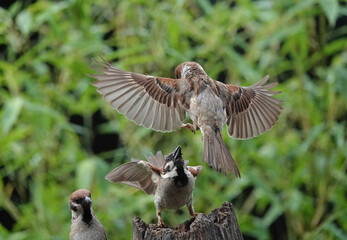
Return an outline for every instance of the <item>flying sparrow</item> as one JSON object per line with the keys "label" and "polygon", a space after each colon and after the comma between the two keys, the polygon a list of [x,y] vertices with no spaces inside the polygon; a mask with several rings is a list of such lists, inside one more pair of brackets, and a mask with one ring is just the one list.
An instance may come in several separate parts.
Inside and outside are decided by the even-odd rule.
{"label": "flying sparrow", "polygon": [[91,194],[88,190],[84,189],[79,189],[71,194],[69,201],[69,207],[72,213],[71,227],[70,231],[69,240],[107,240],[105,229],[94,214],[91,206],[92,204]]}
{"label": "flying sparrow", "polygon": [[[249,87],[241,87],[237,85],[224,84],[209,77],[198,63],[192,62],[181,63],[175,70],[175,79],[146,75],[124,71],[116,68],[103,59],[104,63],[98,62],[99,67],[93,66],[90,67],[105,74],[91,74],[90,76],[98,80],[92,83],[110,104],[129,119],[139,125],[159,131],[164,132],[174,131],[180,128],[187,128],[194,132],[201,128],[204,141],[203,160],[215,169],[224,173],[232,172],[237,176],[241,175],[222,137],[223,124],[227,124],[228,135],[233,138],[240,139],[246,139],[255,137],[269,130],[276,122],[282,108],[278,104],[282,101],[271,96],[282,92],[278,91],[268,91],[278,83],[265,84],[270,76],[266,76],[258,82]],[[194,124],[182,124],[187,112]]]}
{"label": "flying sparrow", "polygon": [[202,167],[200,166],[191,167],[186,165],[188,163],[182,157],[180,145],[178,146],[175,151],[166,157],[159,151],[154,155],[147,157],[148,163],[147,161],[132,159],[132,161],[124,164],[111,171],[105,178],[111,182],[116,183],[122,183],[139,189],[148,194],[154,194],[154,200],[159,226],[165,226],[161,216],[162,209],[177,209],[185,205],[186,205],[191,216],[196,216],[193,206],[193,192],[195,185],[195,177],[200,174]]}

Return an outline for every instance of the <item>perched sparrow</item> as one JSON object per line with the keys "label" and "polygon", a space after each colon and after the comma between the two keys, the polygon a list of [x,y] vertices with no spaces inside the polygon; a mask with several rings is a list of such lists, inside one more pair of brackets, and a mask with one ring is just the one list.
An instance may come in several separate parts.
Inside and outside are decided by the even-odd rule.
{"label": "perched sparrow", "polygon": [[[262,80],[249,87],[241,87],[236,85],[224,84],[210,78],[199,64],[194,62],[183,62],[175,70],[175,79],[158,77],[128,72],[115,68],[104,60],[104,63],[99,63],[100,67],[91,66],[91,68],[106,73],[90,75],[98,80],[92,83],[111,105],[115,109],[137,124],[159,131],[166,132],[173,131],[183,127],[188,128],[193,132],[200,128],[203,134],[204,143],[203,160],[218,171],[227,172],[234,172],[237,177],[241,175],[222,137],[222,130],[225,123],[227,124],[228,135],[237,139],[246,139],[258,136],[271,128],[277,120],[281,109],[280,100],[273,98],[272,95],[281,93],[277,91],[268,91],[278,84],[274,83],[264,85],[270,77],[266,75]],[[182,124],[186,111],[194,124]]]}
{"label": "perched sparrow", "polygon": [[149,194],[154,194],[154,200],[159,226],[164,226],[164,223],[161,217],[161,211],[165,209],[177,209],[185,205],[186,205],[191,216],[196,216],[193,206],[193,192],[195,185],[195,177],[200,174],[202,167],[200,166],[192,167],[185,165],[188,163],[182,157],[180,145],[178,146],[175,151],[166,157],[159,151],[155,156],[153,155],[147,158],[148,162],[141,160],[132,159],[132,161],[124,164],[116,168],[104,177],[111,182],[117,183],[118,182],[137,188]]}
{"label": "perched sparrow", "polygon": [[69,201],[69,206],[72,213],[71,227],[69,236],[70,240],[107,240],[105,229],[94,214],[91,207],[92,203],[91,194],[88,190],[83,189],[79,189],[71,194]]}

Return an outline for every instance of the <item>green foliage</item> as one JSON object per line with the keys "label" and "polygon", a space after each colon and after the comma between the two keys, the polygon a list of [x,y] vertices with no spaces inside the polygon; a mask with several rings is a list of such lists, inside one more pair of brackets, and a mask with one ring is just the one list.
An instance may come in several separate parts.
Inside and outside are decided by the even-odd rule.
{"label": "green foliage", "polygon": [[[70,223],[70,212],[67,204],[70,193],[79,188],[90,188],[94,200],[93,209],[105,227],[111,239],[130,239],[132,217],[139,216],[147,222],[156,222],[153,197],[126,186],[108,183],[104,178],[105,174],[131,157],[140,158],[158,150],[169,153],[180,143],[185,158],[192,164],[201,164],[202,145],[200,132],[195,135],[183,130],[173,133],[159,133],[137,126],[112,109],[93,88],[87,74],[94,72],[87,67],[100,54],[122,69],[162,76],[173,76],[173,70],[181,61],[198,61],[212,78],[234,84],[251,85],[268,73],[273,81],[281,81],[276,89],[284,92],[278,97],[285,101],[279,121],[271,131],[257,138],[243,141],[232,140],[224,131],[224,137],[241,171],[242,179],[220,175],[205,166],[202,175],[198,178],[195,193],[195,210],[206,214],[226,200],[234,204],[241,229],[245,237],[260,239],[347,239],[347,229],[347,146],[346,142],[347,96],[347,7],[344,1],[307,0],[219,1],[212,5],[208,0],[190,1],[143,1],[139,0],[119,1],[103,0],[93,1],[69,0],[65,1],[38,1],[34,3],[15,2],[8,9],[0,8],[0,195],[0,239],[18,240],[31,239],[67,239]],[[189,218],[188,210],[163,212],[165,222],[175,225]],[[118,133],[120,139],[114,138],[114,148],[101,152],[95,151],[95,144],[110,144],[98,136],[113,136]],[[100,123],[93,118],[99,109],[107,121]]]}

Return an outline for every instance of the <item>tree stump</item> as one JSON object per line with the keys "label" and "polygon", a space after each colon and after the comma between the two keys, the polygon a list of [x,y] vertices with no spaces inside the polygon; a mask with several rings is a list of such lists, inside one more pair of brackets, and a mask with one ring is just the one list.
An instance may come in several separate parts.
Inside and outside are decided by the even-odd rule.
{"label": "tree stump", "polygon": [[174,228],[169,227],[165,228],[158,227],[156,224],[147,224],[138,217],[135,217],[132,222],[133,230],[133,240],[176,240],[174,239],[191,240],[199,239],[208,240],[235,240],[244,239],[239,228],[236,216],[234,212],[232,204],[228,202],[224,202],[221,207],[214,210],[208,215],[203,214],[199,214],[194,218],[188,220]]}

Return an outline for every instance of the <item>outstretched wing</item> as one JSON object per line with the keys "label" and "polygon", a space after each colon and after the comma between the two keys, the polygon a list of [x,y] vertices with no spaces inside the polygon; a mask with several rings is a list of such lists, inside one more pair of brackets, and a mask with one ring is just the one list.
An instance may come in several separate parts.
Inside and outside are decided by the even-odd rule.
{"label": "outstretched wing", "polygon": [[180,128],[181,123],[185,118],[185,110],[178,104],[177,97],[175,90],[177,83],[175,79],[157,77],[134,73],[121,70],[114,67],[109,63],[103,59],[104,63],[97,62],[99,66],[92,66],[90,67],[105,74],[91,74],[90,76],[98,80],[92,83],[110,104],[114,108],[124,115],[130,120],[141,126],[145,126],[147,128],[151,128],[157,131],[167,132],[176,130]]}
{"label": "outstretched wing", "polygon": [[234,85],[226,85],[229,90],[229,101],[226,108],[228,117],[227,126],[228,124],[228,135],[237,139],[246,139],[255,137],[269,130],[275,123],[278,119],[282,107],[278,105],[283,101],[272,97],[273,95],[282,93],[279,91],[271,91],[269,90],[277,85],[277,82],[271,83],[267,85],[263,85],[268,81],[269,77],[268,75],[250,87],[241,87]]}
{"label": "outstretched wing", "polygon": [[151,155],[147,157],[146,157],[148,162],[153,166],[159,168],[160,168],[164,165],[166,156],[163,156],[162,152],[160,151],[158,151],[155,156],[151,152]]}
{"label": "outstretched wing", "polygon": [[159,178],[158,174],[152,171],[150,166],[148,162],[132,159],[132,161],[124,164],[114,169],[106,175],[105,179],[111,182],[116,183],[120,183],[132,186],[141,190],[149,194],[154,194],[158,183]]}

